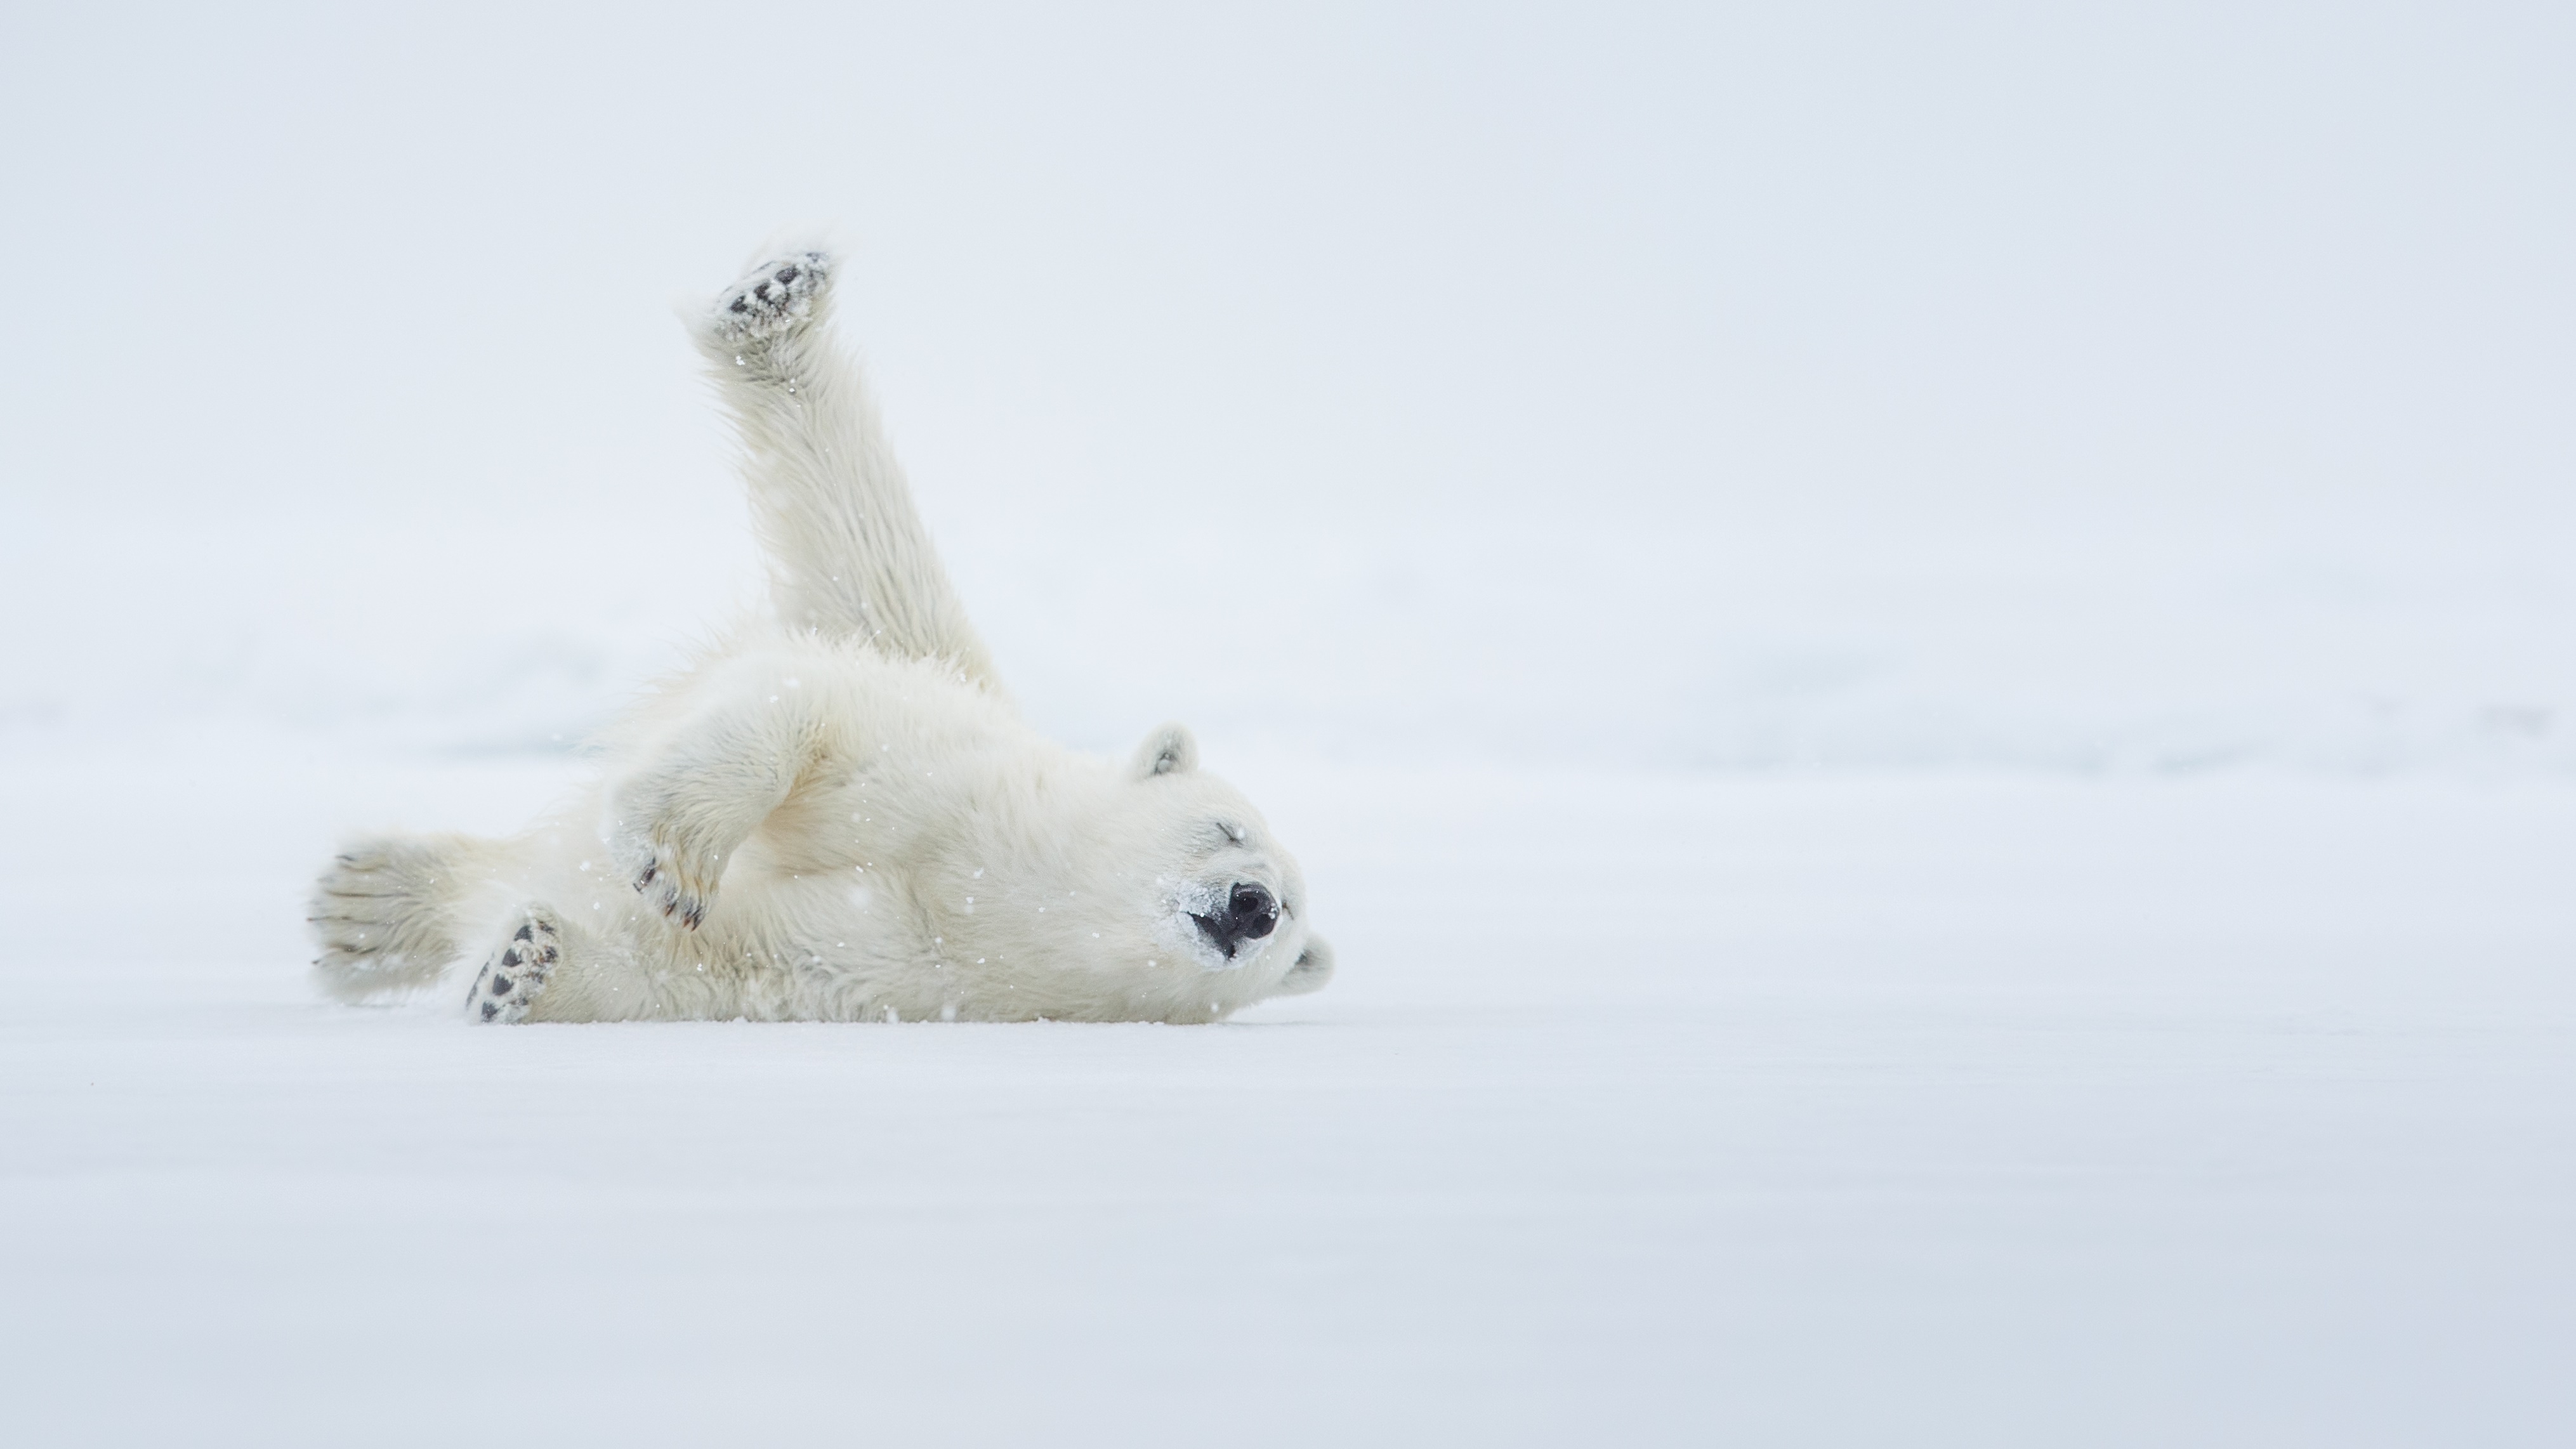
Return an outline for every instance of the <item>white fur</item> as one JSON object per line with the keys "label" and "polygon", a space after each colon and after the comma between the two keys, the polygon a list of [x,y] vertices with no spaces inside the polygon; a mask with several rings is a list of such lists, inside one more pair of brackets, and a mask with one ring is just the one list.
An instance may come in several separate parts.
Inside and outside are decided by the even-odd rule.
{"label": "white fur", "polygon": [[[1310,932],[1300,871],[1246,800],[1198,767],[1196,745],[1177,725],[1158,731],[1122,766],[1042,740],[1016,716],[929,543],[856,371],[827,340],[832,257],[808,247],[776,256],[722,296],[692,329],[738,430],[759,533],[769,557],[775,619],[746,623],[608,733],[600,778],[566,809],[506,843],[445,836],[357,841],[322,876],[313,904],[323,988],[346,999],[433,983],[459,961],[481,960],[466,1008],[473,1021],[668,1019],[1213,1020],[1267,996],[1320,989],[1332,973],[1330,950]],[[1225,953],[1196,922],[1248,883],[1278,901],[1276,928]]]}

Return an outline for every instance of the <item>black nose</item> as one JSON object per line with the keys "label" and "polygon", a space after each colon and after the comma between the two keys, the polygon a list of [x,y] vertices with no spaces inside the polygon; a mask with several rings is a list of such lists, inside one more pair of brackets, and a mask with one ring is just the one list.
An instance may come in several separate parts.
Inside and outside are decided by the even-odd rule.
{"label": "black nose", "polygon": [[1266,937],[1276,926],[1278,910],[1276,901],[1264,887],[1250,883],[1238,883],[1231,888],[1222,914],[1192,914],[1202,933],[1230,959],[1236,954],[1241,942]]}

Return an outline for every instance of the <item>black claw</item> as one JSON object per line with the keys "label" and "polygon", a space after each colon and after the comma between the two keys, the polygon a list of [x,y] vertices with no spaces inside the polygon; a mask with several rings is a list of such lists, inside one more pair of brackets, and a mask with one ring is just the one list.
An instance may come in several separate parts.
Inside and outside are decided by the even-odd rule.
{"label": "black claw", "polygon": [[514,967],[520,964],[522,958],[516,948],[506,949],[501,958],[500,965],[507,967]]}
{"label": "black claw", "polygon": [[509,977],[495,973],[490,979],[488,990],[493,996],[501,996],[506,994],[515,983]]}
{"label": "black claw", "polygon": [[490,1021],[496,1016],[499,1010],[498,1004],[491,1002],[482,1003],[481,1014],[483,1020]]}
{"label": "black claw", "polygon": [[784,284],[793,282],[799,274],[799,270],[795,265],[791,264],[784,267],[776,273],[775,280],[780,283]]}
{"label": "black claw", "polygon": [[524,941],[532,939],[532,925],[523,923],[511,939]]}
{"label": "black claw", "polygon": [[746,299],[738,296],[730,303],[729,311],[736,313],[745,313],[749,310]]}

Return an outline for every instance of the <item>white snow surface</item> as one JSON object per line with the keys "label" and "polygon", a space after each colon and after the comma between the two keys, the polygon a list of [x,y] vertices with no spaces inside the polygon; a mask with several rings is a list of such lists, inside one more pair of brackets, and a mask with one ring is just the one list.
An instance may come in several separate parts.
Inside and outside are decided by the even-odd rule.
{"label": "white snow surface", "polygon": [[1332,988],[1213,1027],[637,1025],[468,1029],[445,997],[378,1011],[326,1005],[303,986],[298,896],[324,842],[359,822],[503,828],[578,766],[559,755],[438,755],[210,725],[153,741],[0,755],[9,944],[0,955],[0,1415],[19,1444],[896,1443],[2554,1444],[2576,1427],[2576,1259],[2565,1227],[2576,1215],[2576,791],[2557,781],[1929,774],[1794,777],[1337,764],[1210,741],[1303,855],[1342,968]]}
{"label": "white snow surface", "polygon": [[[1311,6],[798,5],[319,7],[247,4],[0,10],[0,615],[0,1444],[882,1444],[2569,1445],[2576,1430],[2576,409],[2576,34],[2563,7]],[[326,1005],[303,982],[306,882],[344,830],[515,828],[581,766],[576,742],[758,589],[744,509],[668,298],[704,298],[769,228],[811,219],[846,243],[840,302],[942,551],[1015,696],[1045,730],[1109,754],[1180,718],[1299,854],[1339,967],[1331,988],[1212,1027],[678,1025],[468,1030],[444,998],[367,1011]]]}

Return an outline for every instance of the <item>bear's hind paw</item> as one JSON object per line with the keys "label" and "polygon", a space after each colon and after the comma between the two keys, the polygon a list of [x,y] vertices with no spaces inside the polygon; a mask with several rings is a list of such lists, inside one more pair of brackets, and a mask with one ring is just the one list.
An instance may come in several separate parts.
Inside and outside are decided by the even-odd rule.
{"label": "bear's hind paw", "polygon": [[561,933],[548,912],[531,909],[511,937],[492,953],[477,976],[467,1000],[468,1021],[474,1023],[514,1024],[525,1020],[549,975],[561,959]]}
{"label": "bear's hind paw", "polygon": [[791,331],[812,316],[814,302],[828,286],[833,260],[821,251],[803,250],[767,262],[720,295],[710,319],[715,337],[729,344],[762,342]]}

